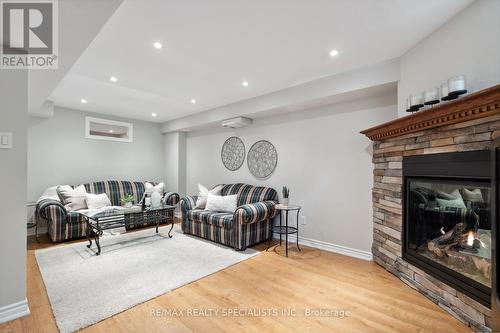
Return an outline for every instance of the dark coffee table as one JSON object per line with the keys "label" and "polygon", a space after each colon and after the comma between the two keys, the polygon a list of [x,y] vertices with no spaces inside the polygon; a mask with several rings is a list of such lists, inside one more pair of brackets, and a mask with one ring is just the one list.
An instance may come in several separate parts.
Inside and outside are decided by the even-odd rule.
{"label": "dark coffee table", "polygon": [[86,221],[87,226],[86,235],[89,242],[87,246],[89,249],[92,245],[92,241],[91,237],[93,234],[97,249],[96,255],[100,255],[101,249],[99,241],[99,237],[103,235],[103,231],[120,227],[127,227],[142,226],[148,224],[156,224],[156,234],[161,223],[170,223],[171,225],[168,235],[171,239],[171,234],[174,224],[174,211],[177,206],[163,205],[155,208],[149,207],[143,210],[140,206],[133,206],[132,208],[116,209],[112,209],[96,213],[84,211],[79,213]]}

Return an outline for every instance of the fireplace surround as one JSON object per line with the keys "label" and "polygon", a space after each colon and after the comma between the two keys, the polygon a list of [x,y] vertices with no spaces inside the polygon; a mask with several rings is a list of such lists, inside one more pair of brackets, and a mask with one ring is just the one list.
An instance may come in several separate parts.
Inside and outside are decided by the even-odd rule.
{"label": "fireplace surround", "polygon": [[[373,141],[373,150],[374,180],[372,192],[373,204],[373,237],[372,252],[374,261],[399,278],[406,284],[420,292],[443,309],[478,332],[488,332],[493,328],[499,331],[498,323],[500,316],[498,301],[498,290],[495,283],[498,279],[495,256],[491,261],[492,301],[488,302],[487,297],[476,297],[463,286],[459,286],[440,276],[431,273],[409,257],[412,251],[406,251],[407,241],[404,236],[406,226],[404,222],[406,200],[405,191],[407,186],[420,187],[430,187],[430,190],[440,190],[450,195],[457,190],[479,191],[484,196],[496,197],[496,186],[483,186],[491,176],[493,184],[498,185],[495,173],[489,174],[491,169],[484,167],[487,163],[483,163],[483,176],[477,174],[469,178],[466,183],[460,183],[459,177],[444,178],[452,183],[429,182],[429,180],[444,180],[435,169],[439,163],[428,163],[427,168],[432,173],[424,172],[426,167],[411,167],[412,161],[418,164],[421,158],[425,159],[450,154],[468,152],[490,157],[493,141],[500,137],[500,84],[448,103],[379,125],[361,132]],[[426,230],[424,226],[419,245],[426,244],[440,236],[434,229]],[[443,224],[445,234],[453,228],[452,219],[448,217],[441,221],[439,215],[427,212],[436,221]],[[495,228],[497,222],[496,205],[490,206],[491,236],[499,235]],[[451,251],[464,255],[463,251],[467,249],[467,242],[463,239],[457,239]],[[495,254],[495,237],[492,237],[491,252]],[[409,165],[409,169],[405,168],[405,176],[403,172],[403,164]],[[477,231],[470,250],[474,252],[474,240],[477,236]],[[437,266],[438,262],[432,265],[441,269],[447,265]],[[471,219],[464,222],[474,225]],[[464,201],[466,208],[472,204]],[[424,223],[429,223],[429,218],[424,218]],[[428,209],[436,209],[430,204]],[[484,210],[481,220],[485,220]],[[456,163],[456,167],[460,168],[460,163]],[[415,182],[415,177],[422,183]],[[420,172],[425,174],[409,174]],[[469,227],[463,231],[471,231]],[[466,215],[466,209],[461,212]]]}

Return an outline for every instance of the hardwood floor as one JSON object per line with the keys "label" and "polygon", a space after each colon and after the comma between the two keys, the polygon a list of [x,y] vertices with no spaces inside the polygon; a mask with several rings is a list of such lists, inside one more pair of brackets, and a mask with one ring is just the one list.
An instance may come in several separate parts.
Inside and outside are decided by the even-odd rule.
{"label": "hardwood floor", "polygon": [[[374,263],[314,249],[304,247],[302,253],[292,249],[289,259],[281,255],[281,248],[264,252],[265,245],[256,247],[263,253],[257,256],[132,308],[87,328],[83,332],[258,332],[385,332],[471,332],[469,328],[458,321],[420,294]],[[44,234],[39,245],[31,237],[28,242],[27,275],[27,293],[31,315],[0,325],[0,332],[58,332],[41,276],[34,255],[36,249],[55,246]],[[317,313],[313,316],[305,316],[306,309],[344,310],[347,314],[343,319],[338,311],[336,317]],[[206,310],[205,315],[211,309],[220,309],[217,316],[197,316],[193,313],[186,313],[191,309]],[[228,315],[229,311],[253,311],[254,316],[234,315]],[[274,311],[279,314],[257,316],[257,311]],[[173,309],[185,312],[175,316],[166,312]],[[279,313],[287,308],[289,313]]]}

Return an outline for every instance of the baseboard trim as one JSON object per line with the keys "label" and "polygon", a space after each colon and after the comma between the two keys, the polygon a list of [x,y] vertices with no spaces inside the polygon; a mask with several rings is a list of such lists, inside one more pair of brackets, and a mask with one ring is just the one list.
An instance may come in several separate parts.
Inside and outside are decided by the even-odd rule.
{"label": "baseboard trim", "polygon": [[[48,230],[46,226],[40,226],[38,229],[38,235],[42,235],[48,232]],[[30,228],[29,230],[28,228],[27,235],[30,236],[34,236],[35,234],[35,228]]]}
{"label": "baseboard trim", "polygon": [[[307,238],[299,236],[299,244],[302,245],[340,254],[364,260],[371,261],[373,260],[373,256],[371,252],[361,250],[347,247],[326,242],[318,240],[312,239]],[[293,243],[296,242],[296,235],[289,235],[288,240]],[[279,240],[279,236],[274,235],[274,238]]]}
{"label": "baseboard trim", "polygon": [[0,324],[25,316],[29,315],[30,311],[28,305],[27,299],[24,299],[24,300],[14,303],[1,307],[0,308]]}

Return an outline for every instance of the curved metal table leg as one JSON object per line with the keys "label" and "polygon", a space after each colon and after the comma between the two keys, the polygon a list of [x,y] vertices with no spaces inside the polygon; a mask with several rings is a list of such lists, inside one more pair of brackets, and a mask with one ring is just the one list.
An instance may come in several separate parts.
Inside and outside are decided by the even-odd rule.
{"label": "curved metal table leg", "polygon": [[87,246],[89,249],[92,245],[92,241],[90,236],[91,230],[91,226],[88,217],[84,218],[86,219],[86,237],[89,242],[89,244]]}
{"label": "curved metal table leg", "polygon": [[[174,226],[174,219],[172,215],[171,222],[171,227],[168,233],[169,238],[172,238],[173,236],[171,234],[172,231]],[[173,212],[172,213],[173,215]]]}
{"label": "curved metal table leg", "polygon": [[296,220],[297,224],[296,242],[297,247],[300,252],[301,250],[299,246],[299,217],[300,207],[297,211],[297,216]]}
{"label": "curved metal table leg", "polygon": [[102,235],[102,231],[97,231],[96,233],[95,240],[98,250],[96,254],[97,256],[100,255],[101,251],[101,249],[99,239],[100,235]]}

